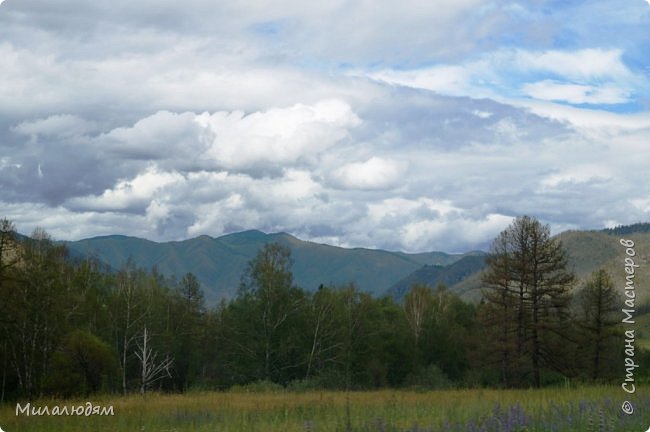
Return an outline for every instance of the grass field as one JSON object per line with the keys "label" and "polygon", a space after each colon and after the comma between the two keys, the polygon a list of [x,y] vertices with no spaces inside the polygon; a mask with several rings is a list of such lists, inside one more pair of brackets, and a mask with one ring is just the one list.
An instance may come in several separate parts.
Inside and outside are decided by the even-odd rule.
{"label": "grass field", "polygon": [[[628,399],[635,405],[635,414],[629,415],[622,414],[621,405],[627,396],[620,387],[597,387],[526,390],[452,390],[421,393],[407,391],[343,392],[316,392],[298,393],[282,392],[262,393],[210,392],[179,395],[159,395],[92,398],[94,406],[113,406],[114,416],[38,416],[16,415],[14,404],[0,407],[0,426],[5,432],[148,431],[164,432],[181,431],[285,432],[312,431],[478,431],[538,431],[542,432],[605,431],[645,432],[650,425],[650,391],[640,389]],[[78,406],[86,401],[40,400],[31,406]]]}

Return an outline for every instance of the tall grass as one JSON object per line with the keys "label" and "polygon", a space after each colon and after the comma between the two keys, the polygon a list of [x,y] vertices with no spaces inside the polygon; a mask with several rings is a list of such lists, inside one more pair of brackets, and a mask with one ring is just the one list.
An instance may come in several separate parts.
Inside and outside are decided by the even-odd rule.
{"label": "tall grass", "polygon": [[[650,425],[650,392],[641,390],[630,399],[636,404],[636,413],[630,416],[622,414],[620,406],[625,396],[620,387],[597,387],[530,390],[448,390],[422,393],[405,391],[343,392],[307,392],[303,393],[281,392],[210,392],[179,395],[159,395],[92,398],[93,405],[113,406],[115,415],[107,417],[94,416],[86,417],[77,416],[39,417],[15,415],[15,405],[0,406],[0,425],[6,432],[25,431],[41,432],[114,431],[164,431],[272,432],[401,431],[418,432],[431,431],[466,432],[491,431],[512,432],[516,431],[571,432],[645,431]],[[79,405],[81,401],[42,400],[33,402],[34,406]],[[348,396],[350,415],[349,429],[346,418]]]}

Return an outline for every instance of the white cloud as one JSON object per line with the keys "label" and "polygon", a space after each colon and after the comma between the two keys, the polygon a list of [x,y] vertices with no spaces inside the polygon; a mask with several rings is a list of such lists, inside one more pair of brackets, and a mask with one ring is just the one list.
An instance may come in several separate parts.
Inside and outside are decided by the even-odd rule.
{"label": "white cloud", "polygon": [[516,66],[523,70],[544,71],[551,72],[567,79],[575,80],[604,79],[621,79],[630,78],[631,74],[621,58],[623,52],[619,49],[599,49],[590,48],[570,51],[551,50],[545,51],[527,51],[520,49],[516,51],[515,60]]}
{"label": "white cloud", "polygon": [[[0,19],[0,203],[24,233],[39,224],[61,239],[120,232],[163,241],[250,228],[293,233],[342,245],[418,250],[464,250],[484,244],[516,214],[530,213],[557,227],[595,227],[612,221],[633,222],[647,215],[646,161],[650,159],[650,117],[643,105],[649,86],[644,70],[647,18],[636,5],[606,0],[595,5],[494,2],[474,0],[415,1],[408,4],[334,1],[306,4],[290,0],[276,2],[204,1],[69,1],[64,9],[59,3],[7,2]],[[621,115],[604,103],[642,112]],[[602,110],[572,107],[561,104],[590,104]]]}
{"label": "white cloud", "polygon": [[36,141],[39,136],[52,136],[68,138],[85,134],[95,131],[97,127],[96,123],[74,115],[64,114],[59,115],[55,115],[45,118],[32,121],[28,121],[22,122],[13,128],[14,132],[24,135],[29,136],[32,142]]}
{"label": "white cloud", "polygon": [[493,116],[493,113],[486,111],[477,110],[473,110],[472,113],[473,114],[482,119],[487,119]]}
{"label": "white cloud", "polygon": [[407,167],[406,163],[374,156],[363,162],[356,162],[347,164],[335,170],[331,175],[332,180],[337,186],[348,189],[375,190],[380,190],[394,187],[398,184],[404,173]]}
{"label": "white cloud", "polygon": [[630,92],[616,85],[610,84],[599,86],[561,83],[553,80],[545,80],[538,82],[524,85],[522,91],[524,94],[539,100],[558,101],[563,101],[575,104],[616,104],[628,102],[630,99]]}
{"label": "white cloud", "polygon": [[[396,3],[361,1],[356,3],[338,1],[315,7],[293,2],[273,8],[274,12],[267,11],[263,21],[277,23],[281,43],[288,43],[296,51],[288,50],[287,55],[292,56],[297,50],[306,57],[319,58],[340,62],[353,61],[366,63],[378,60],[393,63],[410,59],[417,53],[429,56],[446,56],[453,57],[474,48],[477,40],[498,26],[498,12],[477,0],[442,0],[435,3],[419,0],[410,3],[408,7]],[[476,25],[461,27],[457,23],[472,20]],[[259,13],[260,8],[246,8]],[[276,47],[271,40],[268,45]]]}
{"label": "white cloud", "polygon": [[[2,42],[0,46],[0,56],[3,60],[3,66],[0,70],[0,112],[16,112],[26,116],[33,112],[36,107],[52,109],[66,99],[65,92],[66,84],[72,84],[65,78],[70,75],[57,63],[54,55],[44,55],[25,49],[18,49],[8,42]],[[58,110],[66,110],[67,106],[58,105]]]}
{"label": "white cloud", "polygon": [[144,210],[149,206],[151,201],[169,185],[182,179],[181,175],[177,173],[161,172],[154,167],[151,167],[131,180],[122,180],[117,183],[114,188],[105,190],[100,196],[79,197],[71,199],[67,204],[72,208],[76,208],[81,210],[104,211],[131,211],[138,212]]}
{"label": "white cloud", "polygon": [[257,166],[261,164],[279,164],[304,160],[315,159],[319,153],[329,148],[348,135],[348,128],[358,125],[360,121],[347,103],[337,100],[327,100],[311,106],[299,104],[286,108],[276,108],[263,112],[259,112],[246,115],[242,112],[206,114],[199,115],[196,119],[197,123],[211,133],[213,138],[206,155],[227,169],[238,169]]}
{"label": "white cloud", "polygon": [[461,209],[453,205],[451,201],[447,200],[435,200],[430,198],[420,197],[416,199],[394,198],[385,199],[368,205],[368,218],[376,223],[380,223],[386,220],[399,217],[413,213],[423,214],[437,217],[450,215],[461,211]]}
{"label": "white cloud", "polygon": [[115,128],[93,140],[94,147],[101,151],[127,159],[155,160],[162,159],[173,159],[177,161],[179,166],[191,166],[201,154],[207,150],[209,144],[204,142],[205,138],[202,130],[195,122],[196,115],[192,113],[174,113],[167,111],[160,111],[154,114],[137,121],[133,126]]}
{"label": "white cloud", "polygon": [[494,124],[490,129],[495,131],[496,135],[500,142],[512,143],[519,142],[521,138],[525,135],[525,131],[518,126],[516,122],[512,118],[504,117]]}
{"label": "white cloud", "polygon": [[[471,71],[464,67],[453,65],[442,65],[423,69],[411,70],[384,70],[367,74],[372,79],[388,83],[429,90],[451,95],[467,95],[471,87]],[[352,75],[361,75],[361,72],[356,71]]]}
{"label": "white cloud", "polygon": [[10,157],[5,156],[5,157],[0,158],[0,171],[7,168],[21,168],[21,164],[17,163],[14,163]]}
{"label": "white cloud", "polygon": [[[255,228],[270,231],[286,231],[317,241],[326,241],[341,245],[375,247],[416,251],[436,249],[456,251],[485,246],[516,214],[534,214],[555,227],[593,225],[613,220],[624,222],[642,213],[627,200],[632,185],[643,184],[642,161],[650,157],[646,146],[649,131],[630,119],[642,117],[616,115],[621,127],[600,135],[559,127],[525,110],[485,101],[467,102],[428,94],[427,98],[417,95],[414,105],[387,97],[378,99],[369,107],[356,107],[338,100],[294,105],[246,114],[227,112],[197,114],[161,111],[145,117],[129,126],[116,128],[96,137],[82,137],[91,150],[104,153],[112,166],[128,165],[130,170],[114,176],[110,186],[93,193],[68,192],[61,206],[49,207],[52,215],[79,214],[69,219],[87,225],[73,229],[56,228],[54,221],[64,220],[63,216],[47,220],[55,235],[109,234],[105,229],[111,220],[132,234],[156,240],[180,239],[202,234],[218,235],[237,230]],[[42,159],[30,165],[21,152],[3,160],[3,173],[19,170],[14,166],[24,164],[32,170],[30,188],[35,188],[36,163],[41,163],[45,181],[52,178],[51,150],[44,145],[24,149]],[[215,150],[231,147],[232,160]],[[271,149],[281,141],[277,155],[263,150],[267,144]],[[51,180],[38,185],[48,194]],[[642,185],[634,196],[649,194]],[[71,151],[68,147],[58,146],[59,151]],[[420,110],[427,113],[423,123]]]}
{"label": "white cloud", "polygon": [[574,186],[579,183],[600,182],[606,182],[613,178],[611,170],[606,164],[578,164],[562,171],[551,174],[541,180],[541,185],[543,189],[548,190],[560,187],[569,187]]}
{"label": "white cloud", "polygon": [[644,213],[650,213],[650,198],[633,198],[635,199],[630,199],[630,203],[638,210]]}
{"label": "white cloud", "polygon": [[[213,40],[190,35],[182,39],[160,35],[156,45],[133,52],[116,52],[100,50],[98,58],[84,52],[80,58],[39,51],[39,47],[29,50],[10,43],[0,43],[0,56],[3,60],[3,66],[0,70],[0,111],[9,118],[29,116],[31,112],[59,114],[63,112],[103,123],[119,122],[158,111],[193,112],[237,111],[252,112],[299,104],[312,105],[325,100],[367,97],[377,90],[368,85],[338,82],[323,74],[259,58],[265,54],[257,47],[248,51],[247,45],[240,49],[230,46],[224,49]],[[127,47],[137,43],[137,39],[125,41]]]}
{"label": "white cloud", "polygon": [[615,113],[602,110],[579,108],[551,103],[546,101],[523,99],[511,100],[512,105],[523,107],[537,115],[570,124],[584,133],[590,133],[594,131],[602,130],[617,134],[627,131],[639,131],[650,128],[650,114],[646,112],[626,114]]}
{"label": "white cloud", "polygon": [[[314,164],[321,153],[349,136],[349,130],[361,124],[361,121],[348,104],[340,100],[332,99],[317,102],[312,105],[298,104],[283,108],[277,108],[245,114],[241,111],[225,111],[197,114],[191,112],[177,113],[161,111],[136,121],[132,126],[115,128],[90,140],[90,145],[99,152],[126,160],[155,161],[160,166],[181,171],[196,171],[211,169],[278,171],[291,164]],[[24,130],[29,129],[21,124],[17,129]]]}
{"label": "white cloud", "polygon": [[[630,101],[636,88],[643,87],[645,79],[632,73],[622,60],[622,50],[593,49],[530,51],[522,49],[499,49],[482,55],[477,58],[458,64],[437,64],[432,66],[409,69],[385,69],[364,74],[370,78],[382,82],[438,92],[447,95],[477,98],[488,97],[507,102],[513,95],[522,95],[541,100],[550,100],[581,104],[618,104]],[[363,75],[363,72],[355,71],[352,75]]]}
{"label": "white cloud", "polygon": [[0,201],[5,217],[15,222],[17,231],[28,235],[37,227],[43,228],[56,239],[63,240],[72,240],[92,237],[100,235],[123,234],[138,236],[145,238],[151,238],[150,226],[144,217],[127,213],[115,212],[99,212],[71,210],[60,206],[51,206],[41,203],[29,202],[13,203]]}
{"label": "white cloud", "polygon": [[[492,238],[512,222],[512,217],[499,214],[489,214],[479,219],[475,219],[461,214],[458,218],[443,218],[436,220],[422,220],[408,223],[401,230],[404,248],[411,250],[425,250],[427,244],[436,243],[446,243],[449,251],[456,252],[465,252],[464,244],[480,244],[487,239]],[[454,237],[449,236],[450,231],[455,233]]]}

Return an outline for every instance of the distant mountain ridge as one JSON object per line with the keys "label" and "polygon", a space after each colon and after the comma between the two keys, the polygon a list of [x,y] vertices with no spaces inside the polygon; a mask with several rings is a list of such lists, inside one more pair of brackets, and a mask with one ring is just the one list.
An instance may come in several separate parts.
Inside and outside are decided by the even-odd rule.
{"label": "distant mountain ridge", "polygon": [[[378,296],[387,294],[400,300],[414,283],[424,283],[434,288],[441,282],[452,291],[468,299],[478,300],[480,296],[481,272],[485,265],[485,252],[477,251],[460,254],[449,254],[442,252],[409,253],[359,248],[345,248],[301,240],[287,233],[266,234],[255,229],[214,238],[206,235],[186,240],[160,243],[134,237],[115,235],[65,242],[73,256],[93,256],[117,270],[131,258],[137,266],[147,269],[155,267],[163,274],[179,278],[188,272],[194,273],[202,284],[207,299],[212,303],[235,295],[242,275],[248,263],[265,243],[277,242],[290,248],[294,261],[293,271],[296,284],[309,291],[315,290],[320,284],[341,286],[353,282],[361,289]],[[639,264],[637,284],[641,287],[650,283],[649,259],[650,255],[650,223],[642,223],[597,231],[567,231],[557,235],[567,250],[570,267],[575,271],[580,283],[596,269],[603,268],[608,271],[617,285],[624,284],[623,262],[625,251],[619,244],[619,238],[623,235],[635,241],[636,258]],[[650,298],[650,293],[644,290],[637,293],[642,299]]]}
{"label": "distant mountain ridge", "polygon": [[235,295],[242,275],[249,261],[254,258],[258,250],[266,243],[277,242],[290,248],[294,259],[293,272],[296,285],[308,290],[315,290],[321,284],[343,285],[354,282],[360,289],[376,295],[383,295],[392,285],[425,265],[450,265],[465,256],[436,252],[411,254],[400,252],[359,248],[351,249],[304,241],[285,233],[267,234],[255,229],[214,238],[205,235],[187,240],[159,243],[139,238],[120,235],[103,236],[65,243],[74,255],[93,256],[115,269],[119,269],[130,257],[137,266],[147,269],[155,267],[164,275],[180,277],[189,271],[195,274],[205,290],[207,299],[212,302]]}

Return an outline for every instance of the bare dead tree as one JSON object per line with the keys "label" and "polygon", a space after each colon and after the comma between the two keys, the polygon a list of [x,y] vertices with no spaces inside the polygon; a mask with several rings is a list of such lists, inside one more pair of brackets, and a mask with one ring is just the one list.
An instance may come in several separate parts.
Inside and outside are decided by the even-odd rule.
{"label": "bare dead tree", "polygon": [[122,390],[123,394],[127,394],[127,371],[131,348],[138,336],[137,329],[146,316],[146,308],[142,296],[141,281],[137,270],[130,258],[126,265],[117,275],[118,288],[119,310],[117,315],[110,317],[116,322],[117,341],[117,345],[120,355],[119,359],[121,372]]}
{"label": "bare dead tree", "polygon": [[154,351],[150,344],[150,336],[145,325],[141,338],[142,342],[136,342],[137,346],[136,357],[140,360],[141,366],[141,380],[140,393],[143,395],[150,386],[159,380],[167,377],[171,378],[170,369],[173,364],[173,359],[167,355],[159,362],[157,361],[158,353]]}

